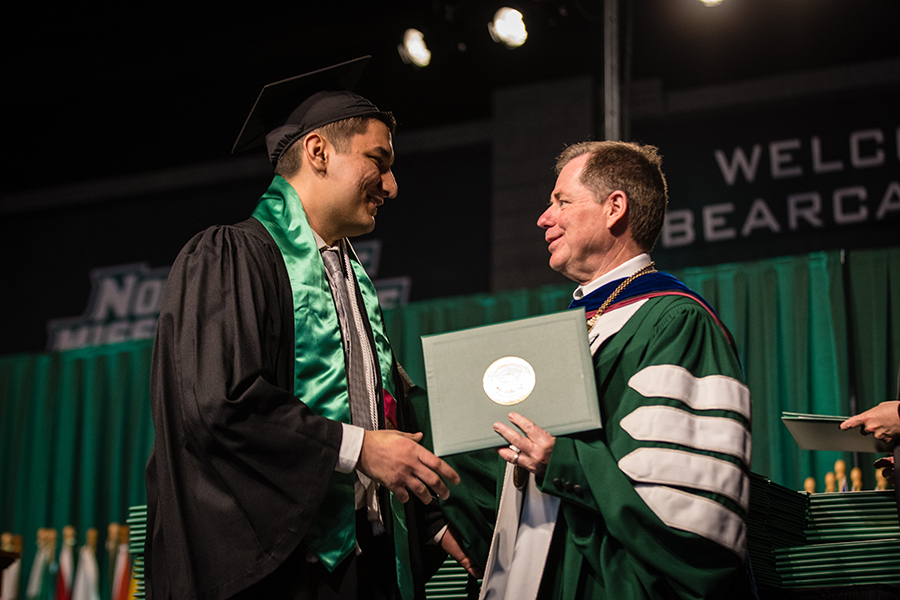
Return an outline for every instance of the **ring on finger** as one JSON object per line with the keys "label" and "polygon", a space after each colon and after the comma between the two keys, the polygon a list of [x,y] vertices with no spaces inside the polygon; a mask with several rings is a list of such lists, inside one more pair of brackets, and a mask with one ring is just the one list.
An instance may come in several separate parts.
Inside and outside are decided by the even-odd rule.
{"label": "ring on finger", "polygon": [[519,458],[519,452],[516,452],[512,461],[512,464],[516,466],[517,466],[517,462]]}

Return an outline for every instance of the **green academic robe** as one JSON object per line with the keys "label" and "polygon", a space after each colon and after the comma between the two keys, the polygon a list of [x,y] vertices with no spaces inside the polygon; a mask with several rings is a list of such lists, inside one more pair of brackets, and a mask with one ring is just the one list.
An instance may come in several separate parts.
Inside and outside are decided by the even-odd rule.
{"label": "green academic robe", "polygon": [[[595,351],[594,362],[603,430],[557,438],[545,476],[538,483],[541,491],[562,500],[540,587],[540,598],[739,598],[750,591],[745,564],[750,455],[750,397],[729,339],[705,306],[692,298],[672,295],[646,299],[629,320]],[[469,489],[453,495],[443,508],[469,553],[478,561],[484,561],[493,517],[487,505],[498,498],[496,474],[502,477],[504,463],[484,453],[451,457],[450,462],[469,476]],[[615,309],[598,320],[616,318]]]}

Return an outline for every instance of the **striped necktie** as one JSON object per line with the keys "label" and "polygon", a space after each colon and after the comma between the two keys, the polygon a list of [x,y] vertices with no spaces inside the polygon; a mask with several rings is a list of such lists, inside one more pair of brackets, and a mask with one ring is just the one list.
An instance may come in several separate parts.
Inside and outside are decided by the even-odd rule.
{"label": "striped necktie", "polygon": [[330,281],[344,341],[345,354],[347,358],[347,370],[352,424],[368,430],[377,429],[377,417],[372,407],[370,391],[374,392],[374,383],[369,385],[367,374],[366,359],[362,343],[362,337],[365,333],[356,303],[352,301],[347,284],[346,276],[342,268],[339,249],[333,247],[323,250],[322,255]]}

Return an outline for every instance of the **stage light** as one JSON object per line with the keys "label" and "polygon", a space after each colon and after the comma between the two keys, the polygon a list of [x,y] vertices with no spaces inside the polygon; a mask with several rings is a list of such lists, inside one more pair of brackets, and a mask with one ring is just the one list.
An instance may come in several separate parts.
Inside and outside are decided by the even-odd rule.
{"label": "stage light", "polygon": [[521,46],[527,39],[527,31],[524,23],[522,14],[518,11],[511,8],[505,7],[500,9],[495,13],[493,22],[488,24],[488,28],[493,41],[502,43],[510,48],[515,48]]}
{"label": "stage light", "polygon": [[700,0],[705,6],[710,7],[716,6],[722,3],[725,0]]}
{"label": "stage light", "polygon": [[430,63],[431,53],[427,47],[424,40],[424,35],[419,30],[410,28],[406,30],[403,37],[403,43],[398,46],[398,51],[401,57],[407,64],[411,63],[418,67],[425,67]]}

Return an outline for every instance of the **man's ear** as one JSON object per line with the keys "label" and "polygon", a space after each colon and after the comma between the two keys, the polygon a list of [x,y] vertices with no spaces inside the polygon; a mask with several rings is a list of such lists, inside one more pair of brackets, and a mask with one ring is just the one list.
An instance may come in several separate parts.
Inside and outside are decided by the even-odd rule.
{"label": "man's ear", "polygon": [[310,164],[315,171],[322,173],[326,171],[327,156],[331,150],[326,139],[317,133],[313,132],[306,136],[302,143],[304,153],[305,161]]}
{"label": "man's ear", "polygon": [[627,226],[628,197],[622,190],[615,190],[607,197],[606,206],[608,216],[607,225],[610,230],[621,229]]}

